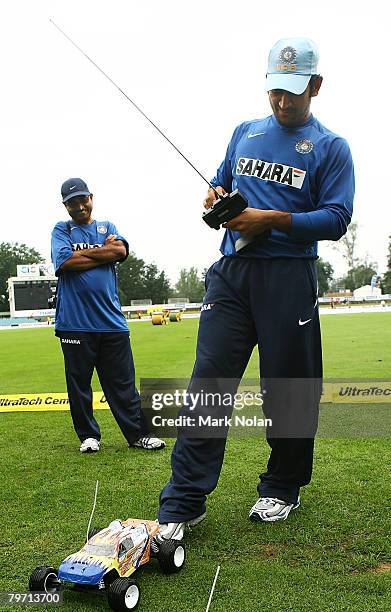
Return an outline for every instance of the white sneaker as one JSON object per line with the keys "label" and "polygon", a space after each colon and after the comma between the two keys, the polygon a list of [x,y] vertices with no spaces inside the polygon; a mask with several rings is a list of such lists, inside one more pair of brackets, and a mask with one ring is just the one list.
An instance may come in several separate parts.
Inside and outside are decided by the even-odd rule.
{"label": "white sneaker", "polygon": [[291,510],[298,508],[300,504],[300,496],[295,504],[289,504],[286,502],[277,498],[267,497],[260,497],[251,509],[249,514],[249,518],[254,521],[267,522],[275,522],[279,520],[285,520],[288,516]]}
{"label": "white sneaker", "polygon": [[130,445],[132,447],[141,448],[147,450],[159,450],[165,448],[166,445],[164,441],[156,437],[151,437],[147,436],[140,438]]}
{"label": "white sneaker", "polygon": [[183,540],[184,534],[186,527],[190,528],[195,526],[204,520],[206,516],[206,511],[203,514],[195,518],[188,521],[176,523],[159,524],[159,530],[155,538],[157,542],[170,539],[177,540]]}
{"label": "white sneaker", "polygon": [[97,440],[93,438],[88,438],[82,442],[80,446],[80,452],[83,453],[91,452],[95,452],[99,451],[100,447],[100,442]]}

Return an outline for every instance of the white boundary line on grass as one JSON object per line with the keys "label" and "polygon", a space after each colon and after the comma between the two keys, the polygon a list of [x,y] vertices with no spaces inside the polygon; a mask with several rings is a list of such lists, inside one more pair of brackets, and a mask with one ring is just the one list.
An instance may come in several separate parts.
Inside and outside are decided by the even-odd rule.
{"label": "white boundary line on grass", "polygon": [[[339,306],[334,309],[328,308],[320,308],[319,311],[320,316],[325,315],[353,314],[372,313],[391,313],[391,307],[389,306],[384,307],[380,306],[355,306],[349,307],[343,306]],[[54,329],[54,326],[49,326],[45,323],[38,323],[36,324],[23,324],[19,326],[0,326],[0,331],[4,330],[8,330],[42,328],[49,328]],[[135,319],[127,320],[128,323],[151,323],[151,318],[144,318],[142,319]],[[200,313],[191,313],[182,315],[182,319],[200,318]]]}
{"label": "white boundary line on grass", "polygon": [[346,306],[338,306],[334,309],[330,308],[320,308],[318,313],[322,316],[323,315],[354,314],[373,313],[391,313],[391,308],[388,306],[383,307],[381,306],[354,306],[350,307]]}

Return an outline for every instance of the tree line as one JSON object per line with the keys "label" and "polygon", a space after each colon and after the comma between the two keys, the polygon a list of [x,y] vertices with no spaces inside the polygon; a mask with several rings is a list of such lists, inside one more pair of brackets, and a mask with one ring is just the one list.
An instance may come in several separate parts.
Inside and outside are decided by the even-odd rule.
{"label": "tree line", "polygon": [[[344,277],[334,278],[334,270],[330,263],[323,261],[320,257],[317,261],[319,288],[319,294],[322,295],[328,291],[335,292],[341,290],[349,290],[353,292],[356,288],[371,284],[372,278],[377,275],[377,264],[369,259],[368,255],[362,258],[357,255],[358,239],[358,223],[352,222],[349,226],[347,233],[337,242],[332,243],[334,249],[342,255],[348,266],[348,270]],[[391,294],[391,236],[390,234],[388,247],[387,270],[383,276],[378,276],[377,286],[381,288],[383,293],[387,294]]]}
{"label": "tree line", "polygon": [[[206,270],[200,271],[195,267],[180,270],[179,278],[173,287],[164,271],[159,269],[155,263],[148,263],[131,252],[127,260],[118,266],[118,282],[119,294],[122,304],[130,305],[131,300],[144,299],[151,299],[153,303],[165,303],[170,298],[188,298],[190,302],[201,302],[205,293],[204,280]],[[334,270],[332,265],[320,257],[317,261],[319,296],[329,291],[337,291],[341,289],[348,289],[352,291],[358,287],[370,284],[373,276],[377,273],[376,264],[367,258],[361,259],[357,256],[357,246],[358,228],[356,223],[351,223],[347,233],[335,246],[343,255],[348,265],[348,272],[343,278],[334,278]],[[7,288],[7,279],[16,275],[18,264],[44,263],[44,258],[37,250],[25,244],[5,242],[0,242],[0,311],[8,311],[9,307]],[[384,275],[379,279],[379,283],[384,293],[391,293],[391,235],[389,236],[387,269]]]}
{"label": "tree line", "polygon": [[179,278],[174,287],[171,287],[170,282],[164,271],[159,270],[154,263],[146,263],[131,252],[125,262],[118,266],[118,280],[119,296],[122,304],[130,304],[131,300],[145,299],[146,298],[151,299],[153,304],[165,303],[170,298],[188,298],[190,302],[201,302],[204,295],[204,287],[203,274],[199,275],[198,270],[193,266],[189,270],[183,269],[180,272]]}

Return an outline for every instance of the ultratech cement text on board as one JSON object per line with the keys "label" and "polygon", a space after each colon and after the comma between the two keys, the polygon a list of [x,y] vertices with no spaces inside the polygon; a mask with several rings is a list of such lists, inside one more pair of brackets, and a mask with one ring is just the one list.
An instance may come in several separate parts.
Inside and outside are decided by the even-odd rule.
{"label": "ultratech cement text on board", "polygon": [[62,404],[69,404],[69,398],[55,398],[48,396],[50,397],[46,397],[44,402],[42,398],[38,397],[30,399],[21,397],[16,400],[12,400],[4,398],[0,398],[0,407],[5,406],[19,406],[38,405],[47,404],[45,405],[53,404],[57,405]]}
{"label": "ultratech cement text on board", "polygon": [[384,396],[391,396],[391,388],[381,389],[383,388],[375,387],[362,388],[352,387],[348,386],[340,389],[338,395],[341,396],[379,396],[383,395]]}

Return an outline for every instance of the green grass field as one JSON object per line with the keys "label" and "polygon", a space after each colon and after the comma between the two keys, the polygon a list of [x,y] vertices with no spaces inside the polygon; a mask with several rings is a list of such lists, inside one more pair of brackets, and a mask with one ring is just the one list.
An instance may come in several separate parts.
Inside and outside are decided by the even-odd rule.
{"label": "green grass field", "polygon": [[[264,525],[251,523],[246,516],[256,497],[257,478],[267,459],[269,449],[263,439],[229,439],[220,485],[209,499],[207,520],[187,536],[187,563],[183,573],[167,577],[161,573],[155,560],[135,575],[142,590],[140,612],[204,612],[217,565],[222,565],[210,612],[277,610],[320,612],[383,612],[391,609],[390,484],[391,451],[389,438],[317,438],[313,482],[302,491],[302,506],[282,524]],[[127,447],[109,411],[97,412],[102,431],[101,453],[81,456],[68,413],[0,413],[0,485],[1,535],[0,591],[26,591],[30,569],[41,564],[56,564],[82,545],[91,509],[96,479],[101,483],[94,524],[104,526],[114,518],[138,517],[155,519],[159,493],[169,476],[171,439],[165,452],[150,454]],[[391,313],[322,316],[326,378],[389,379],[391,372]],[[0,331],[0,394],[65,391],[61,350],[51,328]],[[138,377],[189,377],[193,363],[198,320],[186,320],[166,327],[154,327],[148,323],[131,324],[132,342]],[[63,612],[108,610],[106,598],[66,591]],[[259,369],[255,353],[248,366],[247,376],[256,377]],[[378,407],[387,418],[389,410],[386,404]],[[0,606],[0,610],[17,609]]]}

